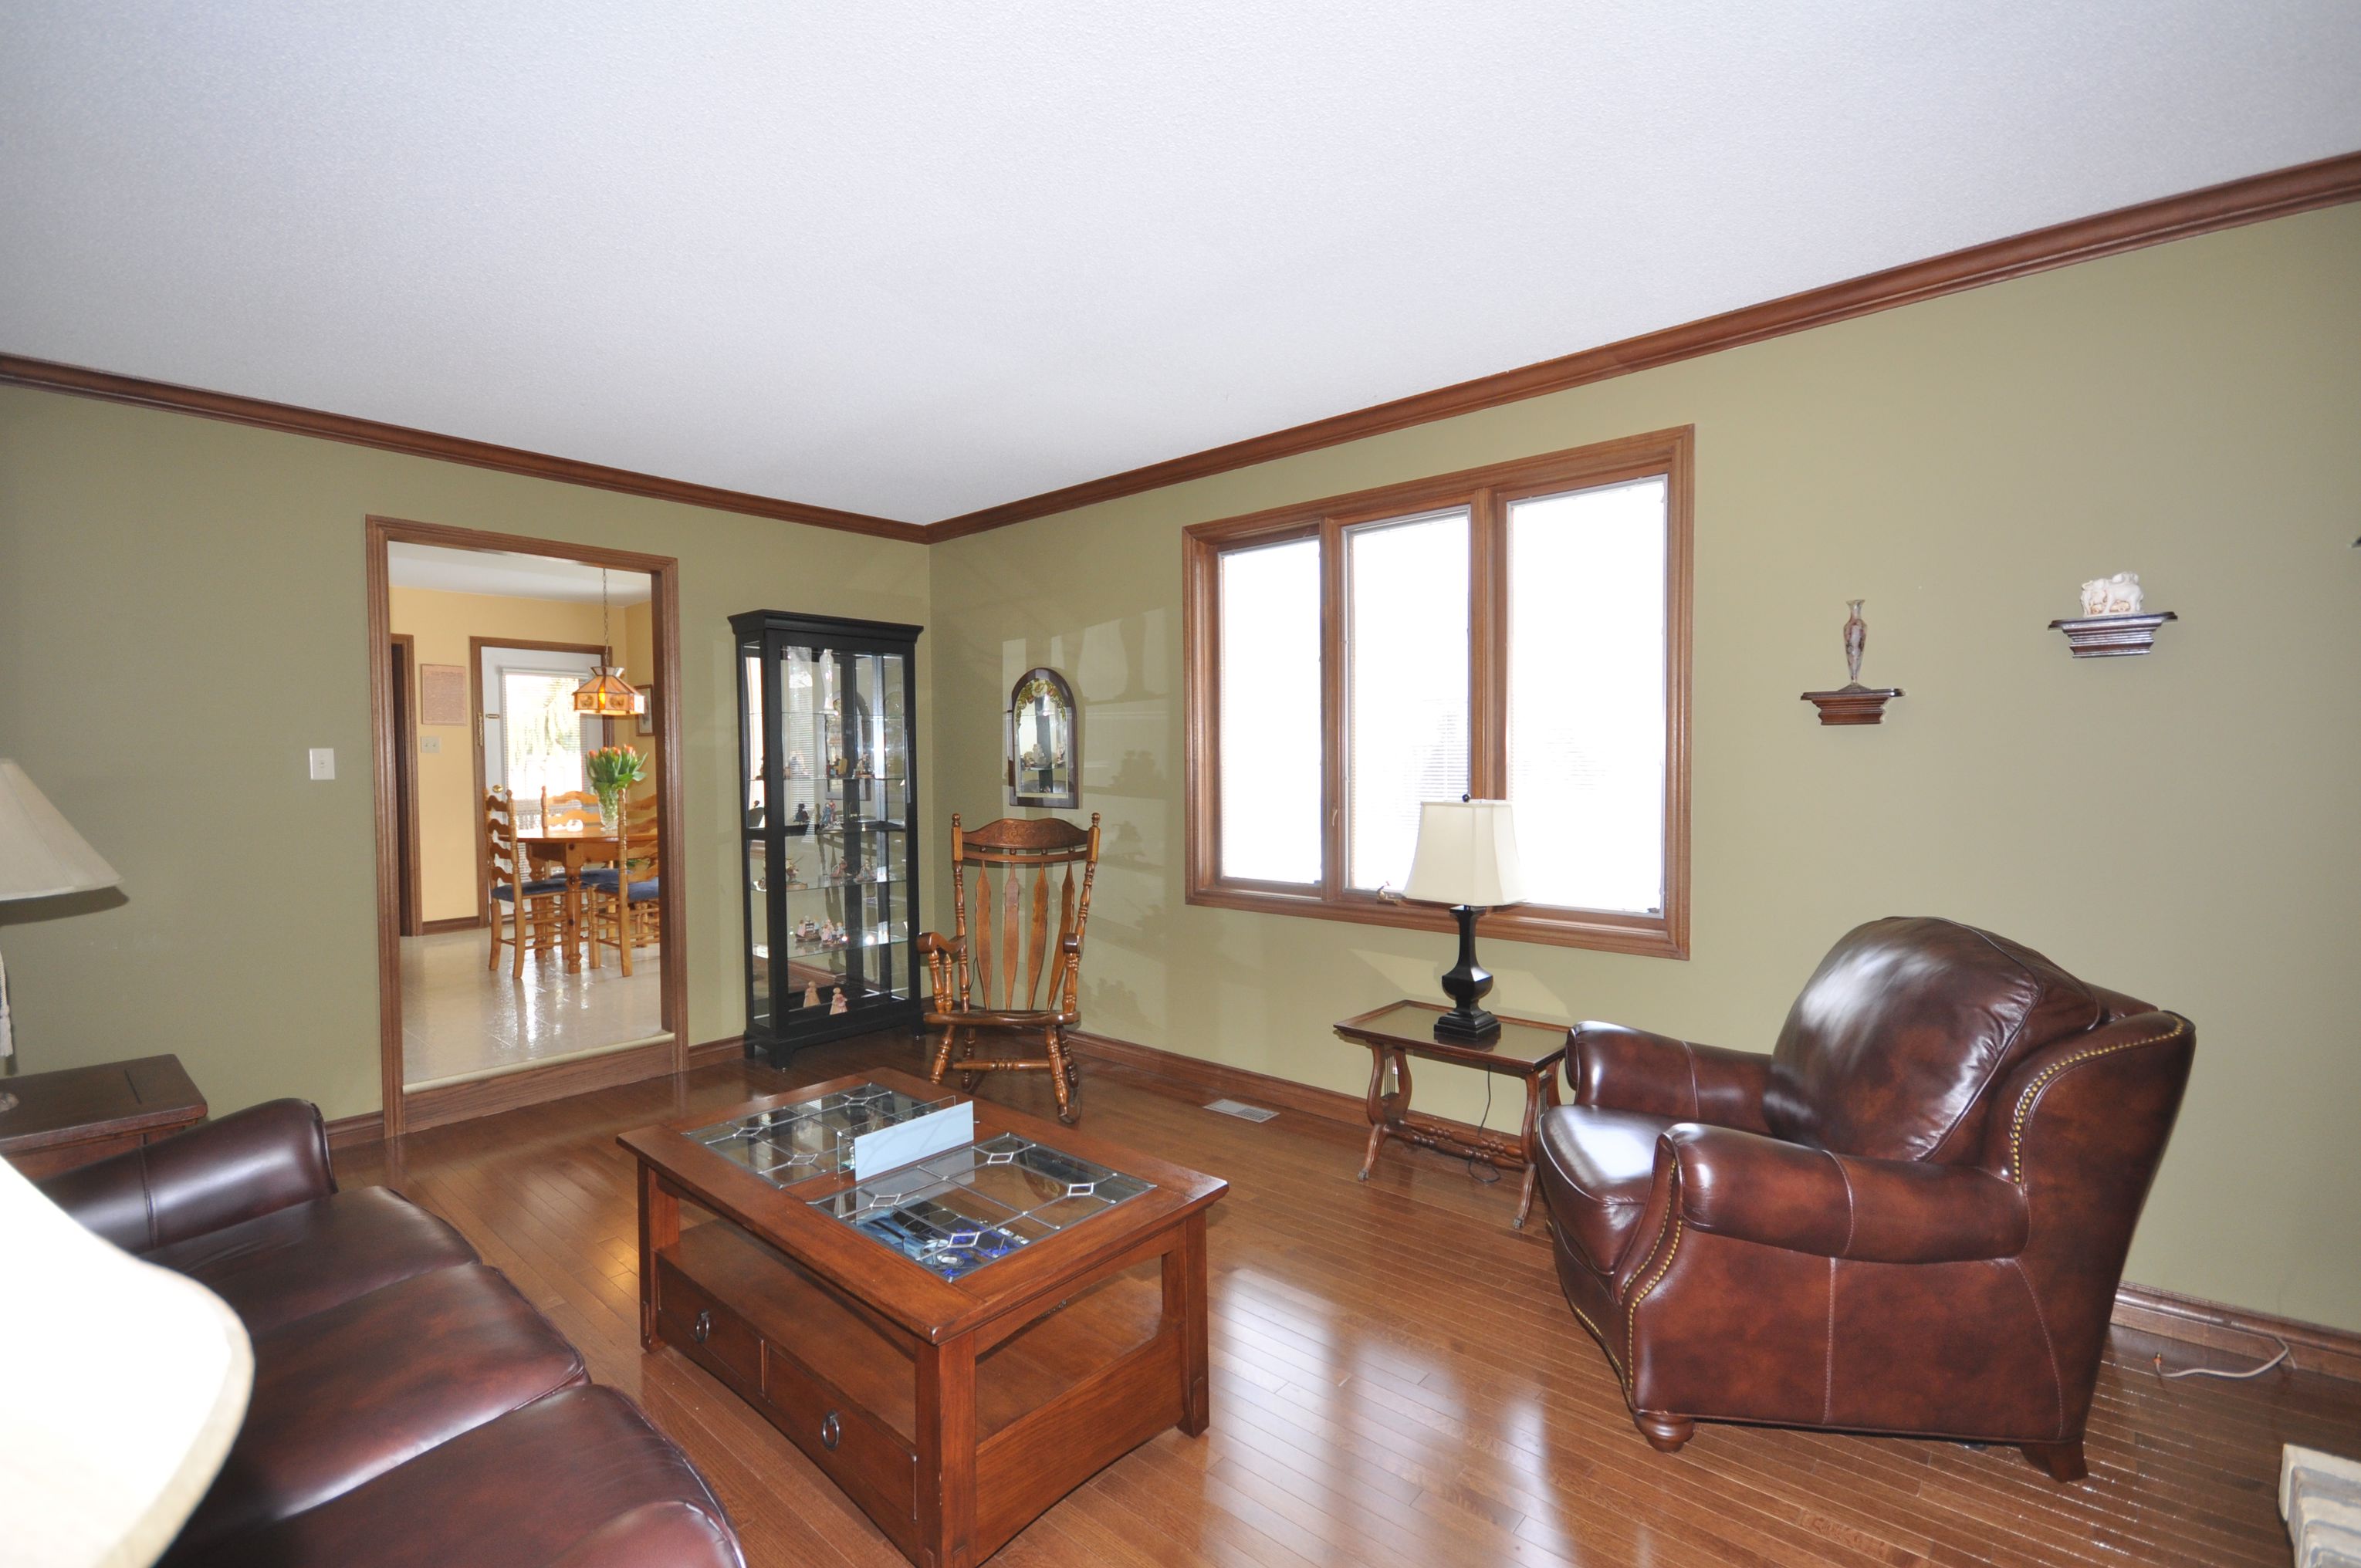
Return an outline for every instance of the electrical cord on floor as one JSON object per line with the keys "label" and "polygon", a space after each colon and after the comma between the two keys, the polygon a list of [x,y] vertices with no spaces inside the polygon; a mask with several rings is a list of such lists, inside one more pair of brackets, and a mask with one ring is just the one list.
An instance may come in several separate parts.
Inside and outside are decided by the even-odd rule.
{"label": "electrical cord on floor", "polygon": [[2285,1364],[2293,1368],[2291,1346],[2277,1335],[2268,1335],[2279,1348],[2278,1354],[2255,1367],[2244,1371],[2199,1366],[2166,1370],[2160,1352],[2154,1356],[2154,1368],[2159,1379],[2179,1379],[2191,1377],[2209,1377],[2225,1380],[2244,1380],[2257,1377]]}
{"label": "electrical cord on floor", "polygon": [[[1470,1178],[1481,1185],[1497,1185],[1502,1178],[1498,1168],[1472,1154],[1466,1157],[1466,1163]],[[1479,1133],[1488,1130],[1488,1117],[1492,1104],[1493,1084],[1491,1072],[1484,1074],[1486,1086],[1486,1104],[1477,1129]],[[1488,1177],[1480,1173],[1477,1168],[1479,1164],[1491,1174]]]}

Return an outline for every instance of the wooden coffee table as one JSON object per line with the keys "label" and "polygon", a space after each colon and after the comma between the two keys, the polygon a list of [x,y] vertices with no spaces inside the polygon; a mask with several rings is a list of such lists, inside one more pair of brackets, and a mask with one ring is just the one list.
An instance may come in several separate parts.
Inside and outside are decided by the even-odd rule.
{"label": "wooden coffee table", "polygon": [[[1169,1426],[1202,1434],[1209,1420],[1205,1218],[1227,1183],[983,1101],[973,1102],[977,1144],[890,1175],[915,1197],[890,1209],[824,1150],[833,1135],[796,1107],[840,1095],[867,1104],[887,1091],[925,1104],[966,1099],[908,1074],[879,1069],[621,1135],[639,1165],[642,1345],[670,1344],[723,1382],[798,1445],[911,1561],[927,1568],[964,1568],[989,1556],[1081,1481]],[[939,1245],[916,1219],[1021,1187],[1041,1205],[929,1266],[879,1235],[910,1236],[910,1248]],[[768,1113],[780,1130],[729,1135],[714,1129]],[[875,1234],[834,1212],[857,1205]],[[937,1184],[964,1158],[975,1170]]]}

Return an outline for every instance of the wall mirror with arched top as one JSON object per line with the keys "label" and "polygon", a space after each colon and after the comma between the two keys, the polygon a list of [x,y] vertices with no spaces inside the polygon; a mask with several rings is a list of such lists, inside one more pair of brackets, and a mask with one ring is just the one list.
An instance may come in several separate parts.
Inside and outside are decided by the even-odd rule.
{"label": "wall mirror with arched top", "polygon": [[1028,670],[1013,686],[1008,717],[1007,786],[1010,805],[1068,809],[1079,806],[1079,714],[1071,688],[1060,674],[1045,666]]}

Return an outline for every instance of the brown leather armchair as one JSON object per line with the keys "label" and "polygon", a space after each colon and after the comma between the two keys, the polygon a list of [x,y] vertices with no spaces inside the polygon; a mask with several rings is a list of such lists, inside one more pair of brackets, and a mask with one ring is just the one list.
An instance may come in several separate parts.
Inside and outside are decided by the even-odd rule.
{"label": "brown leather armchair", "polygon": [[2082,1437],[2123,1262],[2191,1069],[2195,1031],[2187,1019],[2076,980],[2037,952],[1949,920],[1910,917],[1865,924],[1839,941],[1795,1001],[1771,1056],[1729,1051],[1601,1023],[1575,1027],[1566,1061],[1576,1103],[1543,1113],[1542,1181],[1565,1296],[1616,1368],[1637,1426],[1653,1446],[1673,1453],[1705,1419],[2014,1443],[2061,1482],[2083,1476]]}

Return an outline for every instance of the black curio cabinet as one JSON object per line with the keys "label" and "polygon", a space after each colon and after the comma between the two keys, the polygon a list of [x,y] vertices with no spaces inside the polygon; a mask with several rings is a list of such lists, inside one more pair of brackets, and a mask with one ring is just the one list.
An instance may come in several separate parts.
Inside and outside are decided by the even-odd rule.
{"label": "black curio cabinet", "polygon": [[918,815],[914,731],[916,626],[754,610],[730,618],[738,646],[748,1054],[781,1067],[803,1046],[881,1028],[916,1026],[922,1003],[915,945],[918,926]]}

